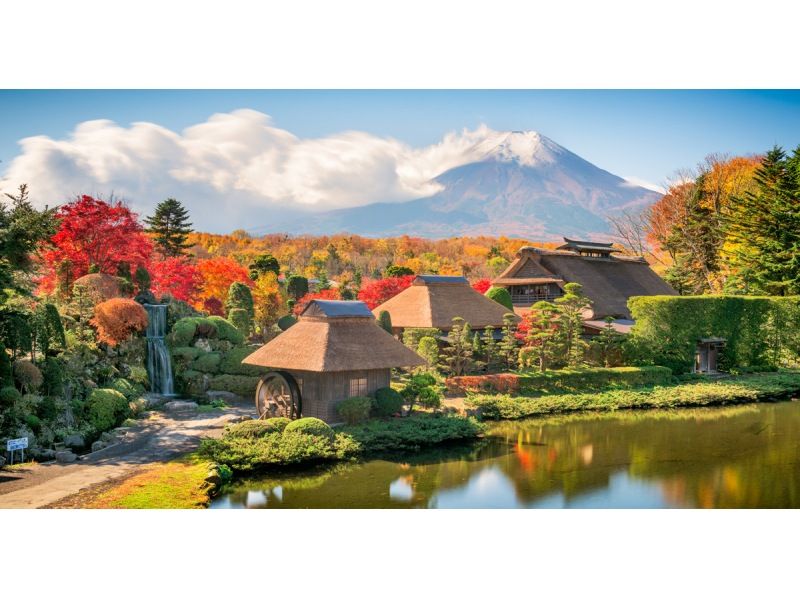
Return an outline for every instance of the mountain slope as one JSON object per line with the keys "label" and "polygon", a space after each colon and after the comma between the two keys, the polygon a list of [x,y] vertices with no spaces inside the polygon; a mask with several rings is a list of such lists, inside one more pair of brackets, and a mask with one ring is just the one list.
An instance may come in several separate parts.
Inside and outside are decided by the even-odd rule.
{"label": "mountain slope", "polygon": [[652,202],[659,197],[657,193],[631,184],[619,177],[597,167],[549,139],[534,132],[512,132],[493,135],[477,144],[468,152],[473,161],[451,169],[434,179],[442,189],[432,196],[402,203],[380,203],[310,215],[290,223],[288,229],[297,233],[320,234],[347,232],[369,236],[394,236],[403,234],[430,237],[488,234],[493,235],[520,236],[545,240],[563,236],[596,237],[609,233],[607,216],[622,209]]}

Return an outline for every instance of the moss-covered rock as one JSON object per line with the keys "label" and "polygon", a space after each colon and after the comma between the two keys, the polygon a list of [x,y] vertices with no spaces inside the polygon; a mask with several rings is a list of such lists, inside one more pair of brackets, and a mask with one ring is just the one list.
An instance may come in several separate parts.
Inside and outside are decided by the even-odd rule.
{"label": "moss-covered rock", "polygon": [[194,360],[204,353],[201,349],[189,346],[190,347],[175,347],[170,351],[173,361],[176,365],[189,365]]}
{"label": "moss-covered rock", "polygon": [[199,317],[187,317],[179,320],[174,324],[171,332],[168,338],[169,343],[174,347],[187,347],[191,345],[195,337],[212,338],[216,338],[219,332],[217,322],[211,318]]}
{"label": "moss-covered rock", "polygon": [[219,316],[209,316],[207,320],[214,323],[217,328],[217,339],[229,341],[235,345],[241,345],[244,341],[244,335],[236,327],[223,317]]}
{"label": "moss-covered rock", "polygon": [[212,373],[216,373],[219,371],[219,367],[222,360],[222,355],[218,352],[210,352],[208,353],[204,353],[197,358],[192,364],[193,369],[201,372]]}
{"label": "moss-covered rock", "polygon": [[255,351],[256,347],[245,346],[247,347],[238,347],[234,348],[225,354],[220,365],[220,372],[227,374],[234,374],[241,375],[258,376],[263,373],[263,368],[256,366],[241,363],[243,359]]}
{"label": "moss-covered rock", "polygon": [[259,381],[259,377],[253,376],[226,374],[222,374],[213,377],[210,381],[210,389],[215,390],[222,390],[235,393],[240,396],[245,397],[253,395],[257,386]]}

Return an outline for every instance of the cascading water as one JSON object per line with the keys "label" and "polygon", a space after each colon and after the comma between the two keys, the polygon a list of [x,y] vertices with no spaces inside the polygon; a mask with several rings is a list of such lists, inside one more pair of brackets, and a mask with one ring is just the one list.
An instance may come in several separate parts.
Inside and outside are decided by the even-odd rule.
{"label": "cascading water", "polygon": [[174,390],[170,356],[164,340],[166,328],[167,305],[159,305],[145,304],[144,307],[148,314],[148,325],[146,330],[147,350],[147,369],[151,384],[151,391],[163,395],[174,395]]}

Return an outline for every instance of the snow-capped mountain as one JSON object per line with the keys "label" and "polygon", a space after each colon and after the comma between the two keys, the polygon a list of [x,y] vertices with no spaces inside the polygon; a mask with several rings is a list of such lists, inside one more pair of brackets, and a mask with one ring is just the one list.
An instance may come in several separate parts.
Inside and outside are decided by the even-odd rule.
{"label": "snow-capped mountain", "polygon": [[336,210],[312,215],[287,223],[286,229],[295,233],[324,234],[347,232],[369,236],[392,236],[407,234],[415,236],[438,237],[486,234],[524,237],[541,240],[554,239],[564,236],[601,237],[610,232],[607,216],[621,210],[653,202],[659,197],[658,193],[635,185],[590,163],[543,135],[529,132],[502,132],[490,135],[466,150],[471,162],[446,171],[433,180],[441,189],[431,196],[400,203],[377,202],[365,206]]}

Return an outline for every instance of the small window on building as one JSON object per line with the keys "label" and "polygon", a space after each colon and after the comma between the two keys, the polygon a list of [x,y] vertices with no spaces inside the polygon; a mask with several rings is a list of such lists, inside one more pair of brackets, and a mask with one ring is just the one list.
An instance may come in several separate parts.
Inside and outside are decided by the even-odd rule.
{"label": "small window on building", "polygon": [[352,378],[349,382],[349,397],[365,396],[367,393],[367,378]]}

